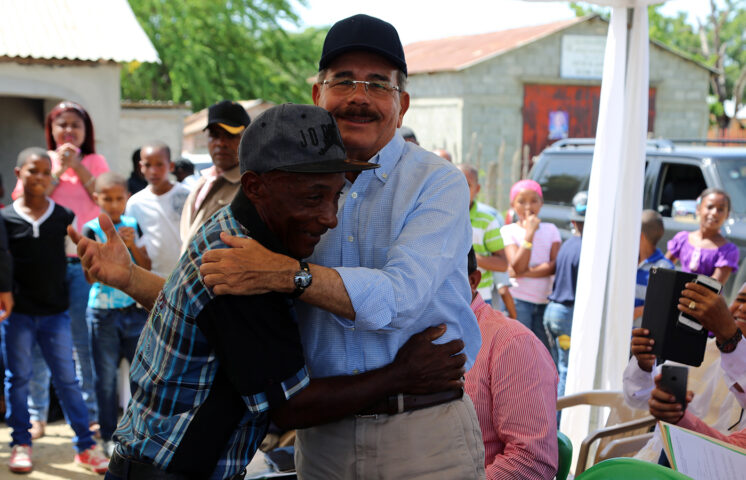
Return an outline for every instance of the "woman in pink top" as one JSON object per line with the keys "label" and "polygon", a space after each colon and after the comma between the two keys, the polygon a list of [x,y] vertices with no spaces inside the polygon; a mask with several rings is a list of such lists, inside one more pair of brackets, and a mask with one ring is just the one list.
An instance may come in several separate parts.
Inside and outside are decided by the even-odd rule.
{"label": "woman in pink top", "polygon": [[[46,117],[45,135],[52,164],[53,181],[49,195],[55,202],[73,211],[76,216],[76,230],[81,231],[84,224],[99,215],[99,209],[92,197],[96,177],[110,169],[105,158],[95,152],[95,139],[92,121],[86,110],[76,102],[64,101],[55,106]],[[88,409],[90,422],[97,423],[98,414],[94,384],[94,377],[85,312],[90,288],[76,254],[73,250],[68,255],[67,279],[70,301],[69,311],[75,351],[77,373],[81,380],[84,400]],[[34,351],[34,371],[30,386],[29,404],[32,426],[32,434],[37,437],[43,434],[49,403],[48,389],[49,381],[49,372],[37,347]],[[20,180],[12,194],[13,200],[23,193]]]}
{"label": "woman in pink top", "polygon": [[555,271],[555,263],[561,240],[559,232],[554,224],[541,222],[538,215],[543,203],[543,195],[540,185],[532,180],[522,180],[513,185],[510,192],[511,206],[518,217],[518,222],[501,226],[501,232],[509,265],[509,270],[512,286],[509,290],[515,300],[518,320],[532,331],[549,350],[548,337],[543,325],[544,313],[552,287],[552,276]]}
{"label": "woman in pink top", "polygon": [[683,271],[701,274],[713,277],[724,285],[731,273],[738,269],[739,255],[738,247],[724,238],[720,231],[730,212],[731,200],[727,193],[719,189],[711,188],[704,190],[697,200],[697,214],[700,222],[699,229],[693,232],[683,231],[676,234],[667,244],[668,250],[666,257],[675,263],[679,261]]}

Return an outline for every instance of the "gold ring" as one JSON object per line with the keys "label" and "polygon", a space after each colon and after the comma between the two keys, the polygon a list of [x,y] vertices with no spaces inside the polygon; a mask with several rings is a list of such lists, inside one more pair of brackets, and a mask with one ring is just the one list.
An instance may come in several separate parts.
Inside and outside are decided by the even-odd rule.
{"label": "gold ring", "polygon": [[689,302],[688,308],[692,310],[696,310],[696,304],[693,300]]}

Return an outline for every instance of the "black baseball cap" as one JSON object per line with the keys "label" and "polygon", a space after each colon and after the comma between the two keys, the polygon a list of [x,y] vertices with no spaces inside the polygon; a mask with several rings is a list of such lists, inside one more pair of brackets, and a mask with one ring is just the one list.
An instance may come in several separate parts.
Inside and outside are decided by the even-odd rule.
{"label": "black baseball cap", "polygon": [[310,105],[300,105],[287,103],[270,108],[257,117],[242,135],[239,147],[239,161],[241,174],[247,171],[262,173],[275,170],[299,173],[330,173],[367,170],[380,166],[373,163],[349,160],[335,120],[326,109]]}
{"label": "black baseball cap", "polygon": [[319,64],[319,71],[327,68],[334,59],[340,55],[350,51],[363,50],[372,52],[382,56],[407,75],[407,68],[403,48],[397,32],[393,25],[380,19],[363,14],[358,14],[339,21],[332,26],[325,39]]}
{"label": "black baseball cap", "polygon": [[239,103],[225,100],[212,105],[208,109],[208,116],[207,127],[211,125],[216,124],[228,132],[234,135],[240,134],[250,123],[250,117],[246,111]]}

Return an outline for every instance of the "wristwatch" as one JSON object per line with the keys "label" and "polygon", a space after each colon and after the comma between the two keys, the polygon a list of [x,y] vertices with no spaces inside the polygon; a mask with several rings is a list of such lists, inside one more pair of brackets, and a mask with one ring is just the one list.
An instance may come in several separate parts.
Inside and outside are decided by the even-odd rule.
{"label": "wristwatch", "polygon": [[306,262],[300,260],[300,270],[295,273],[293,279],[296,288],[292,294],[291,293],[291,298],[296,298],[302,294],[312,283],[312,277],[309,266]]}
{"label": "wristwatch", "polygon": [[722,343],[716,341],[716,345],[719,350],[723,353],[729,353],[733,352],[736,348],[739,342],[743,336],[741,330],[737,327],[735,334],[730,338],[726,340]]}

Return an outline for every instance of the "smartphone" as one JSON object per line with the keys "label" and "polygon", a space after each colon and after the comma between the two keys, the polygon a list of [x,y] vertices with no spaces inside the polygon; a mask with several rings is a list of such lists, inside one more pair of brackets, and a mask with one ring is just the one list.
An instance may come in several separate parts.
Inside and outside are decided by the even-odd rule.
{"label": "smartphone", "polygon": [[[722,284],[713,278],[712,277],[700,274],[692,282],[703,286],[711,290],[717,294],[719,294],[722,288]],[[681,312],[678,317],[677,325],[682,325],[696,331],[700,331],[704,328],[695,318],[685,313]]]}
{"label": "smartphone", "polygon": [[675,396],[677,402],[686,407],[686,399],[688,372],[688,368],[683,366],[663,365],[661,368],[661,377],[660,386],[669,393]]}

